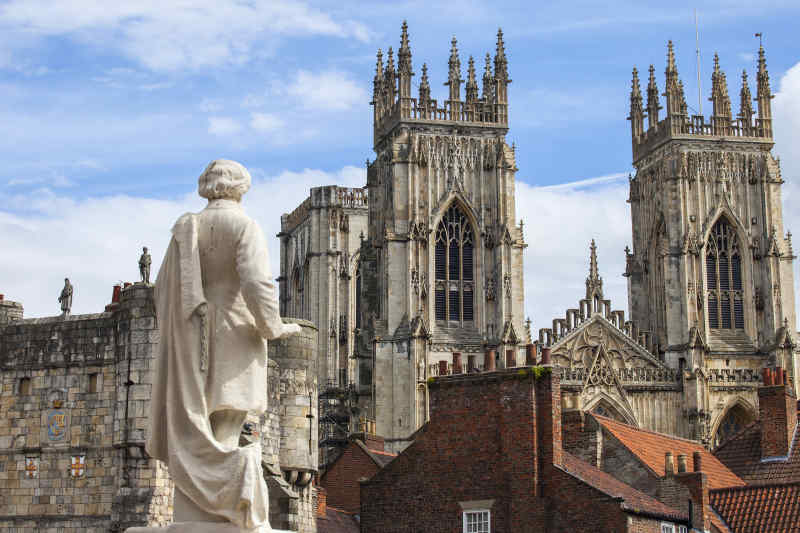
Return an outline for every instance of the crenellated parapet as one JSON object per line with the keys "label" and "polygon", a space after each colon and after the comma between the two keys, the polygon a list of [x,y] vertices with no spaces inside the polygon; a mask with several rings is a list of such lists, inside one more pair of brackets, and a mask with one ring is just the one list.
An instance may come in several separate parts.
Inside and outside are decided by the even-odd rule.
{"label": "crenellated parapet", "polygon": [[[630,111],[633,157],[635,163],[660,145],[672,139],[689,140],[693,139],[724,138],[730,140],[765,142],[772,144],[771,92],[763,46],[759,50],[757,68],[757,116],[753,111],[746,72],[743,72],[740,94],[740,112],[734,117],[725,73],[720,69],[719,58],[715,53],[712,75],[712,88],[711,93],[712,113],[710,117],[689,113],[682,82],[679,78],[672,41],[668,42],[667,66],[665,73],[665,92],[659,96],[654,67],[650,65],[647,89],[647,106],[643,104],[637,69],[633,70]],[[660,96],[665,96],[666,116],[659,120]],[[647,117],[647,128],[643,123]]]}
{"label": "crenellated parapet", "polygon": [[448,79],[445,83],[449,88],[448,98],[443,102],[431,97],[427,64],[423,64],[418,97],[411,96],[412,63],[406,22],[402,26],[401,44],[397,54],[398,63],[395,67],[393,49],[389,48],[385,67],[383,52],[379,49],[377,54],[376,71],[373,83],[374,129],[375,144],[399,122],[440,123],[471,123],[481,125],[496,125],[503,128],[508,127],[508,104],[507,87],[510,82],[502,30],[498,30],[496,49],[493,64],[488,53],[483,78],[483,94],[479,96],[473,57],[469,57],[465,99],[461,99],[461,86],[465,81],[462,77],[461,64],[456,37],[452,39],[448,67]]}

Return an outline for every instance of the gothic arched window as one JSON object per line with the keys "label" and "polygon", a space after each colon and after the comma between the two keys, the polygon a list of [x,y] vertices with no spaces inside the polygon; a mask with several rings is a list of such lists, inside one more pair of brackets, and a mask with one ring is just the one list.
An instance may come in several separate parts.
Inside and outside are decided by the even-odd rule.
{"label": "gothic arched window", "polygon": [[445,213],[437,228],[435,236],[435,310],[436,320],[443,321],[447,320],[457,322],[473,320],[473,287],[474,239],[472,227],[466,215],[457,205],[453,204]]}
{"label": "gothic arched window", "polygon": [[706,270],[707,310],[709,327],[713,329],[744,329],[742,277],[742,262],[738,239],[734,229],[725,218],[721,218],[713,227],[706,246]]}

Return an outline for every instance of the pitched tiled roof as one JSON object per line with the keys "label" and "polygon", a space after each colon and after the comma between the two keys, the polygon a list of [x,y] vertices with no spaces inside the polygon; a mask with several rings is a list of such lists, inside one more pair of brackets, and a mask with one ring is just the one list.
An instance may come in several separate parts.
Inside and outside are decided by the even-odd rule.
{"label": "pitched tiled roof", "polygon": [[658,477],[665,477],[665,453],[670,451],[677,462],[677,455],[685,454],[687,458],[687,472],[694,472],[693,452],[700,452],[702,460],[702,470],[707,476],[710,489],[745,485],[744,481],[703,447],[699,442],[678,438],[655,432],[641,429],[598,415],[592,414],[596,420]]}
{"label": "pitched tiled roof", "polygon": [[761,427],[759,421],[755,421],[738,433],[727,440],[714,451],[714,455],[729,468],[749,484],[772,484],[779,483],[800,482],[800,423],[795,431],[794,440],[789,455],[784,459],[761,461]]}
{"label": "pitched tiled roof", "polygon": [[359,439],[354,439],[354,441],[376,464],[379,468],[383,468],[387,464],[393,460],[398,455],[393,453],[374,449],[367,446],[364,442]]}
{"label": "pitched tiled roof", "polygon": [[800,483],[736,487],[709,491],[710,501],[712,506],[733,532],[740,533],[795,533],[800,532]]}
{"label": "pitched tiled roof", "polygon": [[563,452],[562,470],[579,480],[612,497],[622,499],[624,508],[634,512],[666,518],[677,521],[687,521],[689,517],[674,509],[620,481],[608,474],[567,452]]}
{"label": "pitched tiled roof", "polygon": [[317,516],[316,520],[317,526],[317,533],[359,533],[360,527],[358,522],[354,514],[328,506],[326,510],[325,516]]}

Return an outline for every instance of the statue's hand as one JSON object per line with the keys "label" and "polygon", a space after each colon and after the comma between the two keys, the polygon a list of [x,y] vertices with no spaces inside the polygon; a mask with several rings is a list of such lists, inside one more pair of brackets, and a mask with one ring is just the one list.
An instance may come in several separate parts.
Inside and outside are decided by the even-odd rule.
{"label": "statue's hand", "polygon": [[281,334],[281,338],[286,337],[297,334],[301,332],[301,327],[297,324],[283,324],[283,328]]}

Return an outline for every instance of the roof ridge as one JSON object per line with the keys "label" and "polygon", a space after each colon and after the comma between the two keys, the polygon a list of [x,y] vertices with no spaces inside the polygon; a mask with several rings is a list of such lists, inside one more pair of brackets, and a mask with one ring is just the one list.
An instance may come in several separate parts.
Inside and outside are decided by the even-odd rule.
{"label": "roof ridge", "polygon": [[589,414],[595,417],[628,427],[635,430],[663,437],[672,440],[681,441],[696,445],[709,453],[711,453],[698,441],[681,437],[674,436],[648,429],[636,427],[617,420],[590,412]]}
{"label": "roof ridge", "polygon": [[757,490],[771,488],[778,488],[791,486],[800,488],[800,480],[792,481],[762,484],[750,484],[742,486],[737,486],[723,487],[715,489],[709,489],[709,493],[713,492],[715,493],[727,491],[738,491]]}

